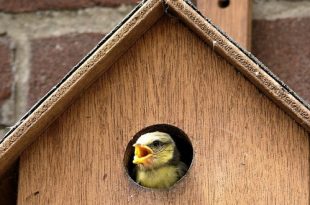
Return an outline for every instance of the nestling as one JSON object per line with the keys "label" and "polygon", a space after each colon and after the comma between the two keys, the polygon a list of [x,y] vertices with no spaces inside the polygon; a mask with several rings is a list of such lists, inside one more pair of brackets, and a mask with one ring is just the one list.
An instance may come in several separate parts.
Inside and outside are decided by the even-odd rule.
{"label": "nestling", "polygon": [[157,131],[141,135],[138,139],[134,145],[135,149],[133,163],[136,164],[136,182],[146,187],[153,188],[169,188],[176,182],[186,173],[187,167],[184,163],[180,161],[180,155],[175,143],[169,134],[162,132]]}

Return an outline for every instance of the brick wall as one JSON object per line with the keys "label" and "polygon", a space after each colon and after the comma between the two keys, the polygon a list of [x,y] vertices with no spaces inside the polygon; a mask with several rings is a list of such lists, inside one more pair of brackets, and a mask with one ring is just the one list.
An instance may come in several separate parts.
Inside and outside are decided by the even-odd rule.
{"label": "brick wall", "polygon": [[[34,0],[30,1],[18,0],[0,0],[0,138],[8,127],[12,125],[73,66],[108,32],[133,8],[136,0]],[[310,103],[310,0],[304,1],[293,0],[289,1],[273,0],[253,0],[253,15],[252,52],[302,97]],[[0,204],[13,204],[10,202],[4,202],[4,196],[0,192]],[[0,188],[4,180],[0,181]],[[6,191],[10,187],[6,185]]]}
{"label": "brick wall", "polygon": [[310,0],[304,1],[293,0],[291,1],[282,1],[268,0],[270,1],[255,0],[253,11],[252,49],[253,54],[266,65],[299,95],[309,103],[310,101]]}

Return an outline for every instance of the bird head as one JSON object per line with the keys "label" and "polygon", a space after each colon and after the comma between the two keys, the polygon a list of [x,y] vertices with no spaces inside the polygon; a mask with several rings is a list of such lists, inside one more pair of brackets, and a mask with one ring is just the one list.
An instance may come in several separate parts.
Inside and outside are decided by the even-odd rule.
{"label": "bird head", "polygon": [[146,169],[153,169],[164,165],[170,161],[176,158],[176,152],[177,154],[175,143],[169,134],[162,132],[157,131],[155,132],[147,133],[140,136],[134,145],[133,145],[135,149],[133,163],[138,165],[140,167]]}

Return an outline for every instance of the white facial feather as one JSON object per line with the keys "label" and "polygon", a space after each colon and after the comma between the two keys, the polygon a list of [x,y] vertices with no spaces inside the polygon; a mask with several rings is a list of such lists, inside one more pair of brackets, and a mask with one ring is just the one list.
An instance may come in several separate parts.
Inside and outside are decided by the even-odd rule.
{"label": "white facial feather", "polygon": [[147,133],[140,136],[136,142],[136,144],[145,145],[147,145],[151,143],[155,140],[158,140],[165,143],[167,142],[171,142],[174,143],[174,142],[169,134],[162,132],[157,131],[155,132]]}

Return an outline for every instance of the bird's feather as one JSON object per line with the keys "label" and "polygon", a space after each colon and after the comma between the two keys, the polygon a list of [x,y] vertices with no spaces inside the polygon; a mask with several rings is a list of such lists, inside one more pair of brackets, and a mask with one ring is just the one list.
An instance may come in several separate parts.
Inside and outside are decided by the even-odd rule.
{"label": "bird's feather", "polygon": [[[147,166],[143,164],[136,164],[136,182],[146,187],[155,188],[169,188],[174,184],[184,175],[187,170],[187,166],[180,160],[180,154],[173,140],[169,134],[160,132],[155,132],[149,133],[143,135],[138,139],[136,143],[144,146],[148,146],[153,149],[151,161]],[[160,147],[153,147],[153,141],[160,141],[163,145]]]}
{"label": "bird's feather", "polygon": [[168,164],[163,166],[156,169],[148,170],[137,170],[137,177],[136,181],[140,184],[147,187],[156,188],[168,188],[172,186],[174,184],[185,174],[186,170],[186,165],[182,162],[178,163],[180,164],[174,165],[170,165]]}

